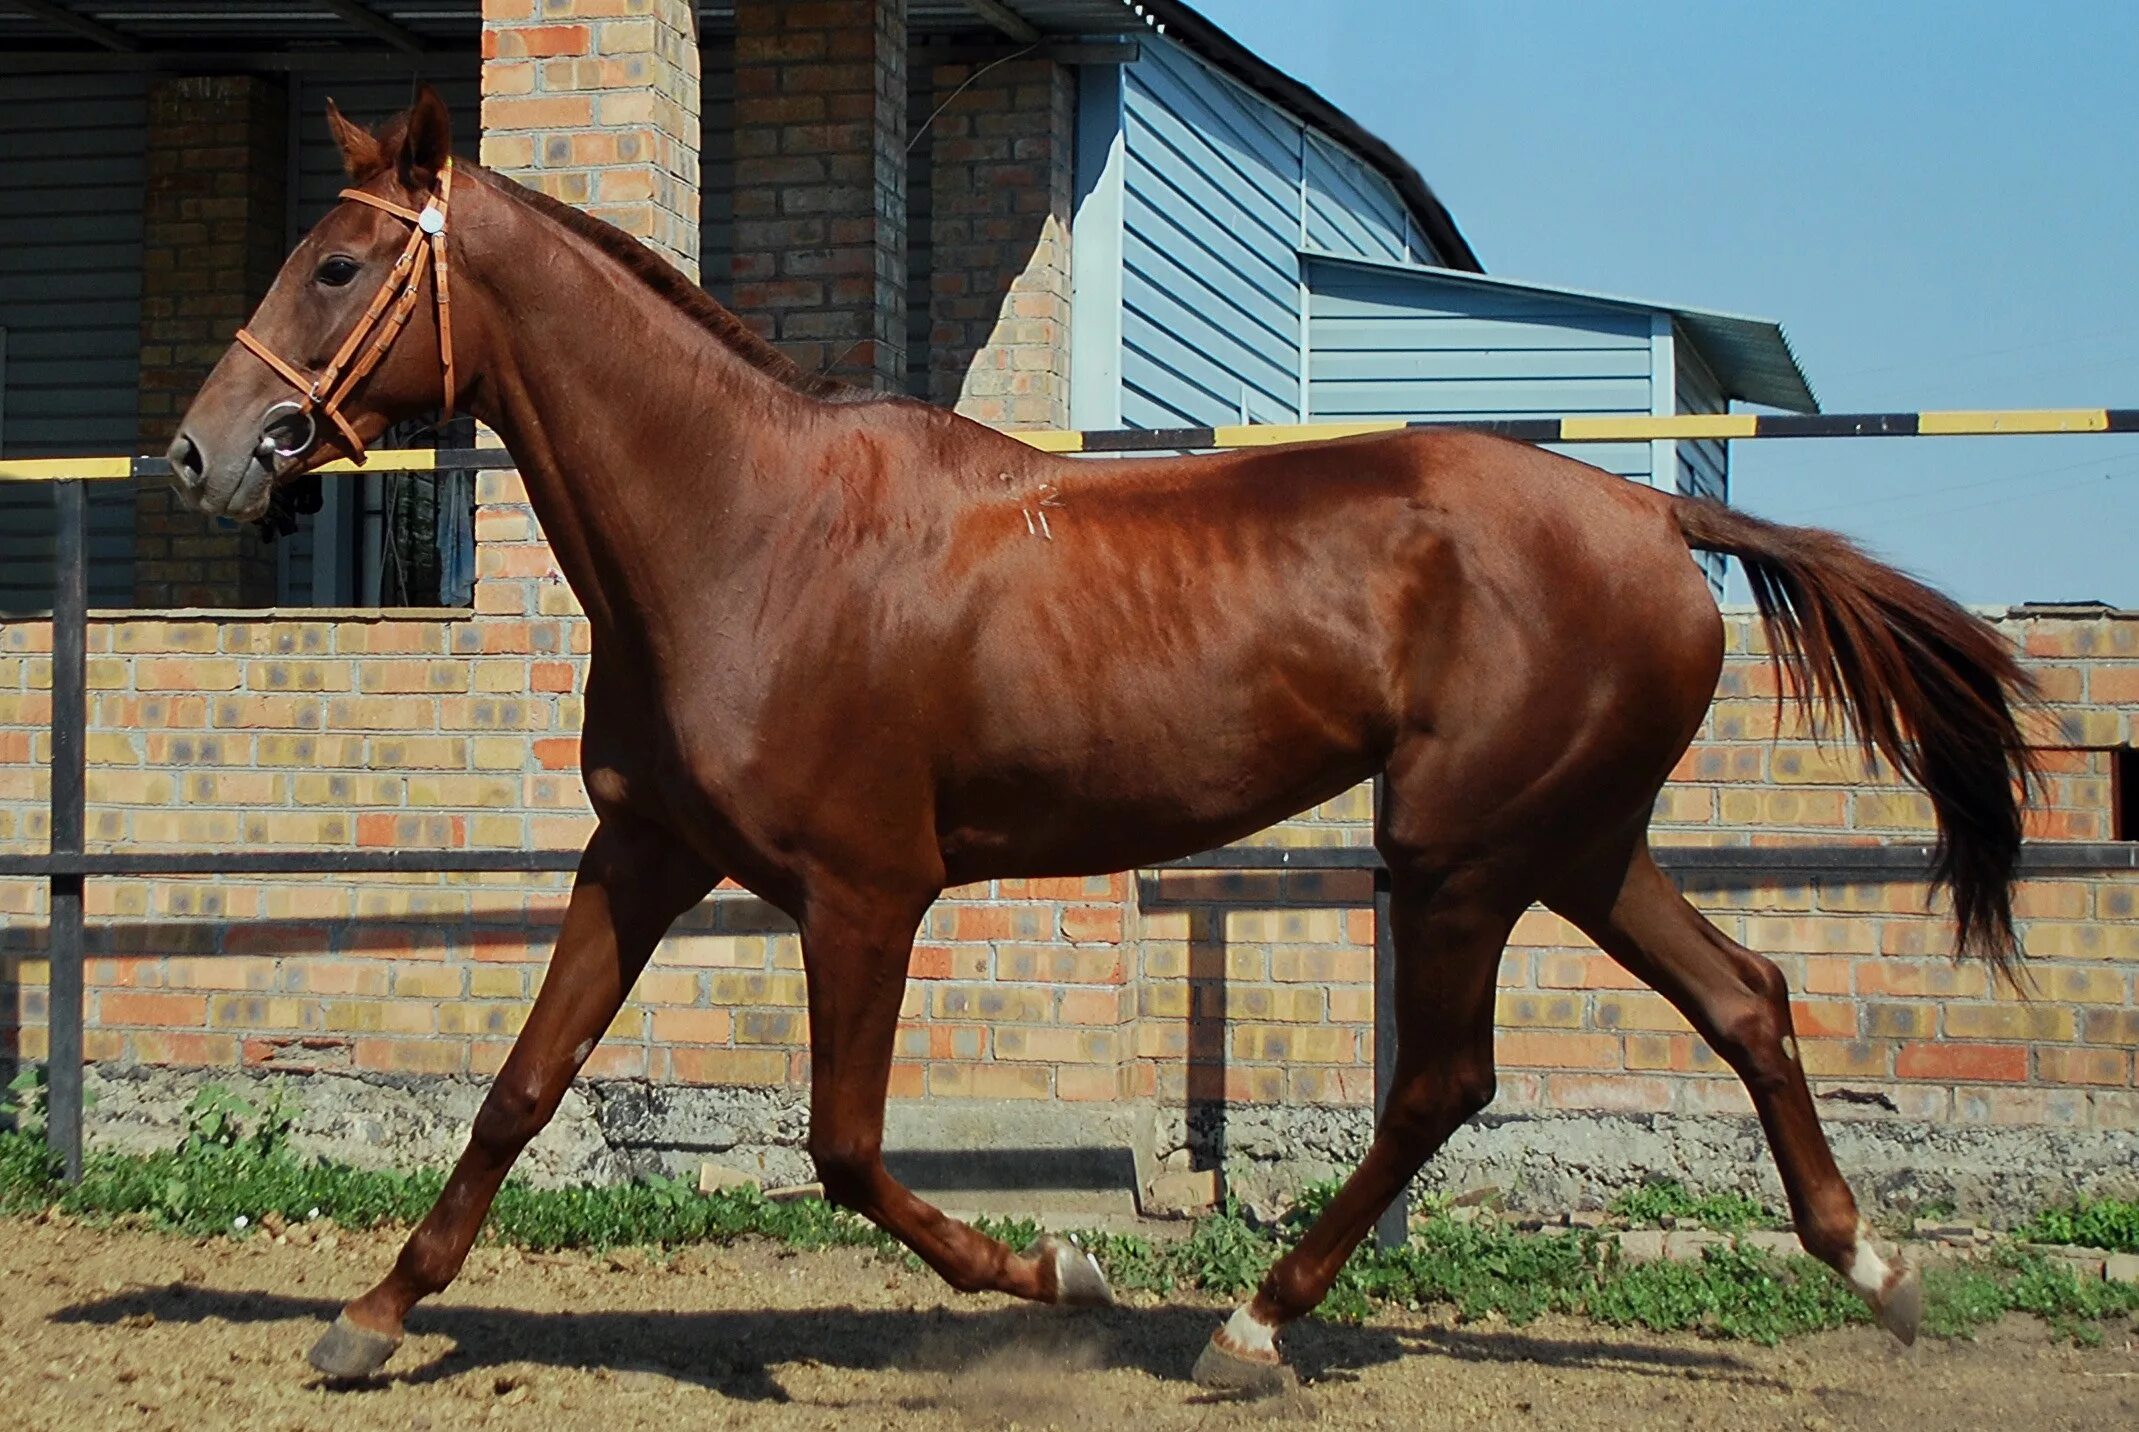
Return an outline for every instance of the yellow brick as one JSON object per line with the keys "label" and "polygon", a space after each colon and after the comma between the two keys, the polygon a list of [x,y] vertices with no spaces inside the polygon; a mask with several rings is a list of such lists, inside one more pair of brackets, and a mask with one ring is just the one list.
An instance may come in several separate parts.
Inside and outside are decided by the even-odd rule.
{"label": "yellow brick", "polygon": [[246,994],[214,997],[209,1001],[209,1024],[214,1027],[248,1029],[296,1029],[309,1027],[314,1007],[309,1001]]}
{"label": "yellow brick", "polygon": [[1495,1024],[1505,1027],[1538,1027],[1579,1028],[1582,1022],[1582,1000],[1576,995],[1511,993],[1503,992],[1496,999]]}
{"label": "yellow brick", "polygon": [[1016,1026],[997,1029],[994,1033],[995,1056],[1002,1060],[1084,1064],[1118,1062],[1121,1052],[1119,1034],[1115,1031]]}
{"label": "yellow brick", "polygon": [[468,973],[468,993],[470,997],[480,999],[521,999],[527,996],[527,983],[525,971],[518,967],[485,963],[470,966]]}
{"label": "yellow brick", "polygon": [[1231,1042],[1233,1057],[1258,1062],[1349,1063],[1357,1058],[1357,1037],[1352,1030],[1327,1027],[1248,1025],[1235,1029]]}
{"label": "yellow brick", "polygon": [[87,771],[86,782],[87,799],[91,804],[168,805],[175,796],[176,786],[170,775],[161,772],[93,769]]}
{"label": "yellow brick", "polygon": [[473,763],[476,769],[494,771],[522,771],[528,763],[529,747],[525,740],[506,737],[477,737],[472,743]]}
{"label": "yellow brick", "polygon": [[301,691],[305,692],[346,691],[350,689],[351,673],[347,663],[311,661],[255,660],[247,665],[244,682],[249,689],[259,691]]}
{"label": "yellow brick", "polygon": [[711,1006],[767,1006],[800,1007],[807,1004],[807,982],[798,975],[721,973],[710,976],[708,1002]]}
{"label": "yellow brick", "polygon": [[[393,970],[392,989],[396,997],[427,1000],[453,1000],[462,997],[462,977],[459,968],[415,965],[399,965]],[[491,966],[476,966],[470,972],[471,978],[483,976],[513,976],[514,988],[507,992],[515,997],[522,993],[518,986],[518,971],[501,969]]]}
{"label": "yellow brick", "polygon": [[1950,1037],[2001,1040],[2035,1040],[2055,1042],[2073,1042],[2078,1035],[2076,1015],[2072,1009],[2049,1005],[2004,1003],[1984,1005],[1950,1004],[1945,1007],[1945,1033]]}
{"label": "yellow brick", "polygon": [[433,1011],[429,1005],[397,1000],[349,1001],[326,1001],[321,1008],[322,1025],[330,1031],[343,1032],[425,1034],[433,1031]]}
{"label": "yellow brick", "polygon": [[929,1069],[928,1090],[931,1095],[947,1097],[1047,1099],[1053,1095],[1051,1073],[1047,1066],[1026,1064],[932,1064]]}
{"label": "yellow brick", "polygon": [[479,1003],[455,1002],[440,1005],[436,1012],[438,1032],[442,1035],[465,1037],[509,1037],[519,1034],[531,1007],[523,1003]]}

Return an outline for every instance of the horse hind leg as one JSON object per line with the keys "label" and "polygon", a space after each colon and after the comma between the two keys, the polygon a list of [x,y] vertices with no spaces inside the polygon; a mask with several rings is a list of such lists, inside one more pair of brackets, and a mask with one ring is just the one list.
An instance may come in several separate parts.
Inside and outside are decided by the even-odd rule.
{"label": "horse hind leg", "polygon": [[897,1238],[960,1292],[997,1291],[1033,1301],[1089,1306],[1112,1304],[1113,1295],[1095,1259],[1068,1241],[1049,1235],[1019,1252],[936,1209],[890,1176],[882,1157],[885,1110],[899,1014],[914,933],[933,891],[900,897],[827,890],[814,892],[801,934],[809,996],[812,1071],[809,1147],[827,1199],[865,1217]]}
{"label": "horse hind leg", "polygon": [[1392,1085],[1372,1142],[1361,1163],[1296,1246],[1272,1267],[1255,1294],[1215,1334],[1193,1369],[1198,1384],[1224,1390],[1269,1390],[1285,1377],[1275,1338],[1281,1327],[1311,1311],[1324,1298],[1348,1258],[1397,1194],[1456,1129],[1491,1102],[1495,1088],[1492,1015],[1501,948],[1527,898],[1512,898],[1483,869],[1430,873],[1392,861],[1392,921],[1396,947],[1397,1058]]}
{"label": "horse hind leg", "polygon": [[1923,1304],[1917,1273],[1902,1264],[1889,1265],[1876,1249],[1825,1138],[1798,1057],[1785,978],[1774,963],[1730,939],[1689,904],[1656,865],[1645,843],[1621,864],[1616,860],[1596,867],[1596,878],[1545,902],[1586,932],[1607,955],[1667,998],[1742,1079],[1755,1105],[1778,1166],[1801,1242],[1807,1251],[1839,1272],[1891,1333],[1905,1344],[1915,1341]]}

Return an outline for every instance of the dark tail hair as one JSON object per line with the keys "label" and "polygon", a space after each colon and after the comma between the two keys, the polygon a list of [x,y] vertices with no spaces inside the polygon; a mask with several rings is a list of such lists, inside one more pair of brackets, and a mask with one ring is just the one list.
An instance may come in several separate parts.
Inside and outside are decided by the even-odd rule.
{"label": "dark tail hair", "polygon": [[1867,758],[1877,752],[1930,797],[1939,831],[1931,879],[1952,892],[1959,955],[1980,957],[2011,980],[2016,956],[2011,896],[2022,839],[2022,807],[2037,776],[2015,709],[2037,699],[2035,684],[1999,633],[1952,600],[1872,557],[1838,533],[1770,523],[1711,501],[1677,498],[1673,513],[1690,547],[1736,556],[1743,565],[1779,665],[1791,676],[1797,702],[1818,732],[1842,706]]}

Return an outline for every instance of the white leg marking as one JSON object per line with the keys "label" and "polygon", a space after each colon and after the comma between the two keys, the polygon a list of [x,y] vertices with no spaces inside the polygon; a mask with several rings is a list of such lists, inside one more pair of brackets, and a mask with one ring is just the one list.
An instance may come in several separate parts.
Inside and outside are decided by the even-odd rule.
{"label": "white leg marking", "polygon": [[1889,1267],[1876,1251],[1864,1234],[1860,1231],[1847,1274],[1850,1283],[1868,1303],[1877,1308],[1883,1299],[1890,1274]]}
{"label": "white leg marking", "polygon": [[1794,1063],[1800,1062],[1800,1056],[1798,1044],[1793,1035],[1784,1035],[1781,1040],[1781,1047],[1786,1056]]}
{"label": "white leg marking", "polygon": [[582,1065],[592,1053],[597,1041],[591,1038],[581,1042],[573,1051],[572,1060],[575,1068]]}
{"label": "white leg marking", "polygon": [[1274,1330],[1255,1317],[1250,1304],[1242,1304],[1231,1316],[1221,1332],[1221,1337],[1232,1350],[1249,1355],[1274,1358],[1277,1354],[1274,1339]]}

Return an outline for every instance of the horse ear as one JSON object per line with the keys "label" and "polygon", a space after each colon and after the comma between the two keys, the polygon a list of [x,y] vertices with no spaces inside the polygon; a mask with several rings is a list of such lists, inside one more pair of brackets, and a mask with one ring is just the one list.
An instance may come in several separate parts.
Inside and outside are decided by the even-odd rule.
{"label": "horse ear", "polygon": [[404,185],[411,189],[428,188],[431,180],[444,166],[451,153],[451,123],[449,110],[435,89],[426,83],[421,85],[407,116],[398,162]]}
{"label": "horse ear", "polygon": [[326,115],[330,131],[342,153],[345,169],[352,180],[360,183],[374,176],[385,167],[386,160],[378,141],[369,130],[346,119],[330,97],[326,106]]}

